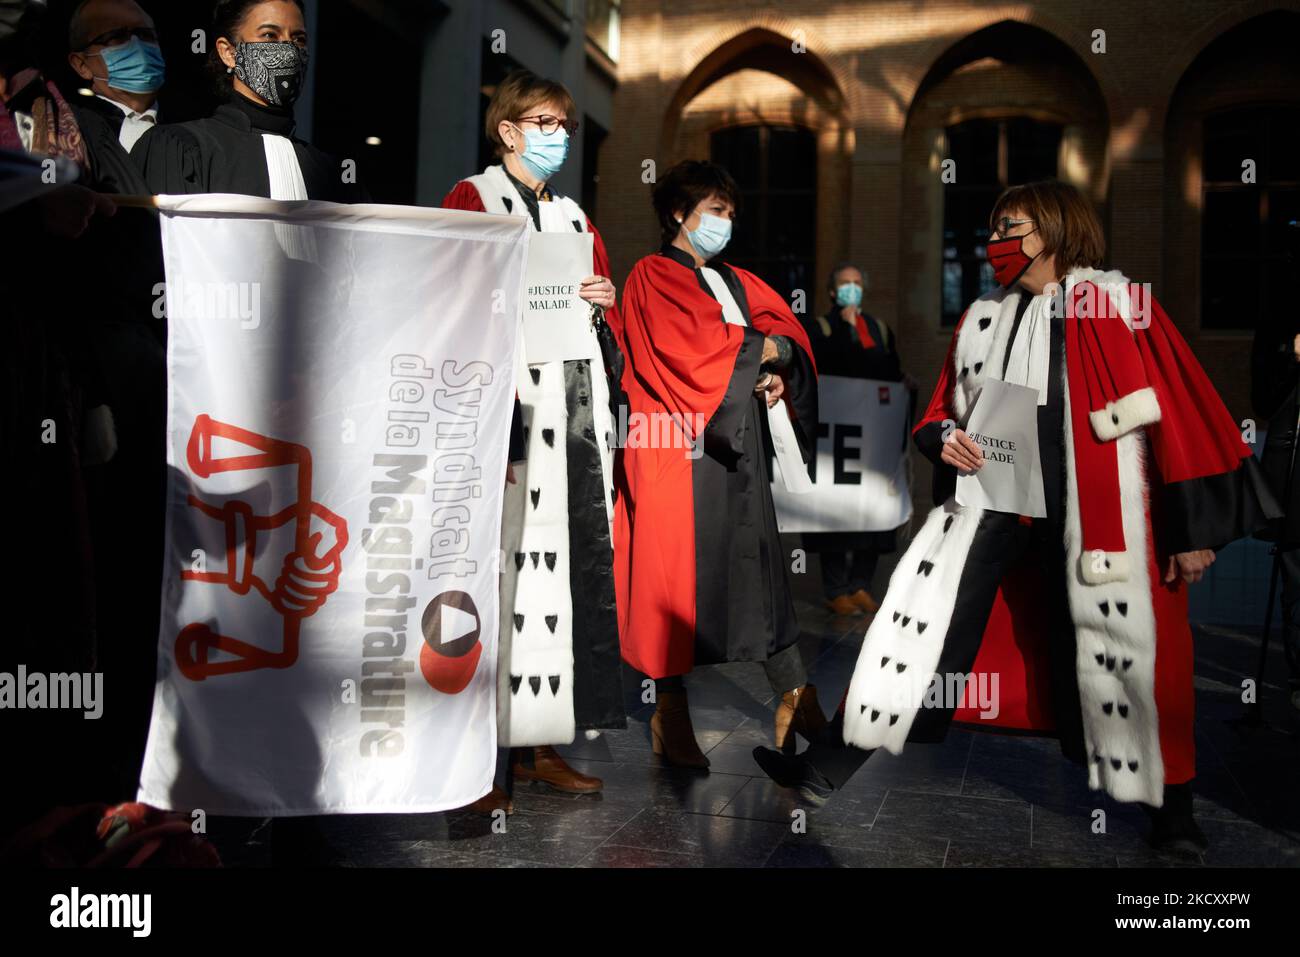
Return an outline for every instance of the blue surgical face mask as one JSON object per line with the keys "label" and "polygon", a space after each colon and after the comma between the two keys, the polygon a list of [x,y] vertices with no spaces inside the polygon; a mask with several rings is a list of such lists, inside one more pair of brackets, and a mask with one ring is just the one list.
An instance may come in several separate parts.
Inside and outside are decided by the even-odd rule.
{"label": "blue surgical face mask", "polygon": [[849,282],[840,284],[836,288],[836,303],[842,307],[857,307],[861,305],[863,294],[862,287],[856,283]]}
{"label": "blue surgical face mask", "polygon": [[732,220],[701,212],[699,226],[694,230],[685,230],[688,240],[697,252],[706,260],[716,257],[729,243],[732,232]]}
{"label": "blue surgical face mask", "polygon": [[567,157],[569,145],[568,131],[561,128],[548,135],[538,130],[524,131],[525,141],[525,148],[520,157],[532,173],[543,181],[549,181],[562,167]]}
{"label": "blue surgical face mask", "polygon": [[105,48],[100,52],[92,55],[102,56],[108,71],[107,83],[112,88],[126,92],[141,94],[155,93],[162,88],[165,78],[165,68],[163,56],[158,46],[143,42],[139,37],[133,36],[124,44]]}

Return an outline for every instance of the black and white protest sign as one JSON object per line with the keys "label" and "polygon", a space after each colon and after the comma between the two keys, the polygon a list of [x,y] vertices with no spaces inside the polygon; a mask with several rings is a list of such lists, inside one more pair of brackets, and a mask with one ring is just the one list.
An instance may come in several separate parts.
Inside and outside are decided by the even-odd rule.
{"label": "black and white protest sign", "polygon": [[807,468],[812,488],[805,494],[792,494],[782,481],[773,481],[773,496],[780,532],[889,531],[907,522],[911,518],[910,473],[910,397],[903,384],[826,375],[818,378],[819,420],[816,456]]}

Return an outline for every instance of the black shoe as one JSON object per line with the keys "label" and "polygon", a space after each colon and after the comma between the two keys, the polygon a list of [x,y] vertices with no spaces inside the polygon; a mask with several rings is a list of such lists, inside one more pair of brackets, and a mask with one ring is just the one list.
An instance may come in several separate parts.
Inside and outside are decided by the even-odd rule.
{"label": "black shoe", "polygon": [[1163,815],[1158,812],[1153,815],[1153,825],[1148,840],[1151,846],[1156,850],[1192,856],[1199,856],[1209,848],[1209,842],[1192,816],[1183,816]]}
{"label": "black shoe", "polygon": [[753,757],[763,771],[779,786],[796,790],[805,802],[818,806],[823,805],[836,788],[801,755],[787,756],[778,751],[760,746],[753,749]]}
{"label": "black shoe", "polygon": [[1192,790],[1189,782],[1177,785],[1165,785],[1163,806],[1157,809],[1144,805],[1144,809],[1152,821],[1152,829],[1148,837],[1149,844],[1157,850],[1195,856],[1199,856],[1209,848],[1209,842],[1195,820],[1192,809]]}

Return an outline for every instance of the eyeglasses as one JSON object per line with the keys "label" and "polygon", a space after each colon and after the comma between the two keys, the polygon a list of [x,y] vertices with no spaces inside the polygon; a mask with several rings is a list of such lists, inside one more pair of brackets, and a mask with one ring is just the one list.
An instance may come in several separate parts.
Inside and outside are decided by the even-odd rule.
{"label": "eyeglasses", "polygon": [[538,115],[519,118],[518,123],[532,122],[538,127],[544,135],[553,135],[562,125],[570,137],[576,133],[580,124],[575,120],[562,120],[555,116],[547,114]]}
{"label": "eyeglasses", "polygon": [[152,27],[140,26],[142,27],[123,27],[105,33],[93,39],[86,45],[86,49],[95,46],[116,46],[128,43],[132,36],[138,37],[142,42],[158,45],[159,39],[157,31]]}
{"label": "eyeglasses", "polygon": [[1033,223],[1033,219],[1025,219],[1015,220],[1004,216],[993,222],[994,231],[998,236],[1006,237],[1009,230],[1016,226]]}

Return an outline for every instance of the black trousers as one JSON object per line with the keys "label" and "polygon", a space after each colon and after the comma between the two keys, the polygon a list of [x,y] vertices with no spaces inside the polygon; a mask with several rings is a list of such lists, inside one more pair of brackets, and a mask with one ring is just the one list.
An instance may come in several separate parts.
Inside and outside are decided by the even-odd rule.
{"label": "black trousers", "polygon": [[869,590],[879,559],[879,552],[871,547],[840,551],[821,551],[820,557],[824,590],[827,599],[852,594],[859,590]]}

